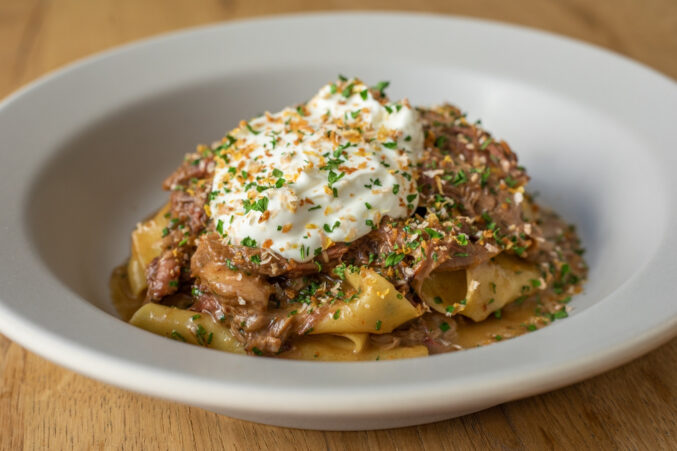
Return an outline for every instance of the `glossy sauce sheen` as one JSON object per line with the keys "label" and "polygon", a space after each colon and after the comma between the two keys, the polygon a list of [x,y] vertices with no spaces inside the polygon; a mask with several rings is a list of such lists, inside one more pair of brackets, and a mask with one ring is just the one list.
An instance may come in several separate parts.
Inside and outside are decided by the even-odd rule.
{"label": "glossy sauce sheen", "polygon": [[[500,319],[493,316],[481,322],[474,322],[470,319],[458,318],[457,325],[457,335],[454,343],[460,349],[468,349],[493,343],[521,335],[528,331],[527,325],[533,325],[533,331],[550,323],[536,312],[539,306],[535,297],[531,297],[520,303],[513,303],[503,308]],[[143,303],[143,296],[135,297],[130,292],[128,280],[126,276],[126,265],[115,268],[110,281],[110,290],[115,308],[122,319],[127,322]],[[282,354],[280,357],[295,358],[294,349]]]}

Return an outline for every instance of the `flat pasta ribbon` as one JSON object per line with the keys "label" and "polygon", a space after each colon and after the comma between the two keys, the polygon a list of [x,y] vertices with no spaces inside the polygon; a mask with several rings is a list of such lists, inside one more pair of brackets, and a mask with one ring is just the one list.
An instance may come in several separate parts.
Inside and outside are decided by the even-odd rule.
{"label": "flat pasta ribbon", "polygon": [[354,272],[349,269],[345,270],[345,279],[358,293],[357,297],[348,303],[337,303],[338,308],[329,312],[314,325],[311,334],[324,334],[328,333],[337,334],[366,333],[378,334],[389,333],[397,327],[423,314],[423,308],[415,306],[406,298],[396,290],[392,284],[373,270],[366,268]]}
{"label": "flat pasta ribbon", "polygon": [[235,339],[228,329],[214,320],[209,314],[195,312],[154,303],[149,303],[142,306],[132,317],[128,323],[156,334],[172,338],[176,340],[229,352],[243,354],[245,353],[243,345]]}
{"label": "flat pasta ribbon", "polygon": [[536,266],[516,257],[500,254],[495,257],[478,265],[472,266],[464,270],[447,272],[441,271],[433,272],[423,283],[420,296],[431,308],[439,312],[453,315],[460,314],[477,321],[482,321],[494,312],[520,297],[524,291],[524,287],[531,288],[532,280],[539,280],[540,276]]}
{"label": "flat pasta ribbon", "polygon": [[150,262],[162,253],[163,241],[163,230],[169,225],[169,219],[165,216],[169,209],[169,204],[165,204],[151,219],[138,224],[132,235],[131,256],[128,263],[127,272],[131,291],[134,296],[140,295],[142,291],[147,288],[147,283],[145,271]]}

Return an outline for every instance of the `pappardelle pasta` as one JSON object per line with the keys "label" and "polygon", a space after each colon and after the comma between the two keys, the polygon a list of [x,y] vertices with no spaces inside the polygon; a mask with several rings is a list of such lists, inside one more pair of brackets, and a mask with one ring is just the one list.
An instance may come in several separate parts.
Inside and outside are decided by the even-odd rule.
{"label": "pappardelle pasta", "polygon": [[407,100],[391,101],[386,95],[387,81],[370,88],[358,79],[341,78],[325,86],[308,102],[244,121],[212,146],[199,146],[163,184],[170,193],[169,202],[132,231],[130,260],[112,273],[111,290],[121,316],[137,327],[183,342],[234,353],[308,360],[381,360],[424,356],[488,344],[536,330],[568,315],[568,301],[580,290],[587,271],[576,231],[554,213],[539,206],[525,190],[529,177],[506,142],[496,139],[450,104],[414,109]]}

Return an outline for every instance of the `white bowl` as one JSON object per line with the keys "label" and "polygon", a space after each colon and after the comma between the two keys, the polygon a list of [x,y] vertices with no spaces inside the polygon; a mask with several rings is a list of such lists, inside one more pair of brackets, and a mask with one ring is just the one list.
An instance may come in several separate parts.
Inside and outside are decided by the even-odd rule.
{"label": "white bowl", "polygon": [[[597,48],[541,32],[481,21],[421,15],[349,14],[291,16],[230,23],[173,34],[118,49],[67,67],[23,89],[0,104],[0,299],[0,330],[15,341],[56,363],[114,385],[257,422],[304,428],[361,429],[403,426],[445,419],[572,383],[633,359],[676,334],[677,306],[672,289],[677,249],[674,175],[677,171],[677,88],[674,82],[643,66]],[[479,349],[404,361],[353,363],[301,362],[233,355],[173,342],[119,321],[109,298],[107,283],[111,269],[127,257],[132,226],[166,198],[160,182],[197,143],[218,139],[240,119],[305,99],[338,74],[357,75],[368,82],[390,79],[392,97],[408,96],[415,105],[453,101],[513,146],[533,177],[531,188],[580,229],[591,271],[584,295],[574,298],[572,317],[534,333]]]}

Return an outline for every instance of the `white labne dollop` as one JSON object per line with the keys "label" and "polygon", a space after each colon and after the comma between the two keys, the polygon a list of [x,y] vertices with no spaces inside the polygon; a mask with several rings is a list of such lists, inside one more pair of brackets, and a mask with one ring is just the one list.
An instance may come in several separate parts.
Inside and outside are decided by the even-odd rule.
{"label": "white labne dollop", "polygon": [[224,241],[230,244],[270,249],[283,257],[302,262],[311,260],[334,243],[355,241],[377,227],[383,217],[400,218],[409,216],[419,203],[414,171],[423,143],[423,132],[417,113],[406,101],[388,102],[377,93],[378,100],[360,80],[352,79],[326,85],[311,100],[295,109],[287,108],[276,114],[266,113],[248,122],[242,122],[224,138],[217,151],[217,162],[208,211]]}

